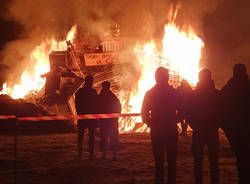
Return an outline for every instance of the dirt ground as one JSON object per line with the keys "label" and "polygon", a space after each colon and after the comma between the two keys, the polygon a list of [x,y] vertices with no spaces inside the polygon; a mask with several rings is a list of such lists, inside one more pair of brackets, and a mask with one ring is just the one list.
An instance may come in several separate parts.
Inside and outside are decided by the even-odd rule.
{"label": "dirt ground", "polygon": [[[121,143],[117,161],[111,161],[111,153],[106,161],[97,160],[93,161],[87,160],[88,156],[86,152],[81,160],[77,160],[76,141],[77,134],[70,134],[59,134],[28,136],[22,135],[18,136],[17,158],[16,168],[14,158],[14,140],[13,136],[0,136],[0,183],[35,184],[41,183],[52,184],[58,183],[63,184],[69,183],[76,184],[152,184],[154,180],[154,166],[150,138],[149,134],[145,133],[137,134],[120,134],[120,141]],[[190,152],[191,138],[191,131],[187,137],[180,136],[178,145],[177,180],[177,184],[194,184],[193,173],[193,160]],[[220,133],[220,184],[237,184],[237,176],[235,164],[235,159],[227,141],[223,133]],[[206,152],[204,163],[204,184],[209,184],[209,167]],[[97,158],[100,158],[101,154],[98,146],[99,138],[97,135],[96,154]],[[16,169],[16,182],[14,175]],[[85,152],[88,149],[85,146]]]}

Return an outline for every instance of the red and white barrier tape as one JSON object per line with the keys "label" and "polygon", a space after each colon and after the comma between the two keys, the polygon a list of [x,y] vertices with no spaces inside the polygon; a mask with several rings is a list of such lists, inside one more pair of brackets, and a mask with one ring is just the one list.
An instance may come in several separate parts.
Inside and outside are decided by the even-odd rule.
{"label": "red and white barrier tape", "polygon": [[52,116],[48,116],[32,117],[17,117],[13,115],[5,116],[0,116],[0,119],[15,119],[23,121],[35,121],[52,120],[63,120],[80,119],[98,119],[113,118],[126,117],[139,116],[142,114],[136,113],[130,113],[124,114],[115,113],[111,114],[87,114],[75,116],[71,115]]}
{"label": "red and white barrier tape", "polygon": [[12,115],[2,115],[1,114],[0,119],[13,119],[17,117],[13,115]]}

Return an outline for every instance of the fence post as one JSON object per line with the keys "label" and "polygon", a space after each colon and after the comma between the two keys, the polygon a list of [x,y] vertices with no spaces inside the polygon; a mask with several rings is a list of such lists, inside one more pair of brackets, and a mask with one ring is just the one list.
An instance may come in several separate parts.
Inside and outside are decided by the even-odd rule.
{"label": "fence post", "polygon": [[18,139],[17,140],[18,136],[18,130],[19,122],[17,118],[16,117],[13,121],[15,122],[15,126],[14,141],[14,168],[15,166],[14,171],[14,183],[16,184],[17,182],[17,147],[18,141],[17,143]]}

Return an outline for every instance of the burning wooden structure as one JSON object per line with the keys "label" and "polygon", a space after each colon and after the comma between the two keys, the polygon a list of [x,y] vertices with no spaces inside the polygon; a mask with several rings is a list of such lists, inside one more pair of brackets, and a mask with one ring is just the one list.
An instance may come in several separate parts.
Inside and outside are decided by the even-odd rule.
{"label": "burning wooden structure", "polygon": [[94,85],[97,89],[100,89],[100,85],[103,81],[107,80],[112,83],[111,87],[113,91],[118,92],[120,87],[118,83],[121,72],[119,65],[123,64],[122,58],[126,56],[122,52],[123,44],[122,40],[119,36],[119,31],[118,28],[113,30],[114,34],[112,38],[104,40],[97,45],[92,45],[87,38],[84,37],[73,42],[67,41],[67,50],[61,51],[52,51],[49,55],[50,71],[42,75],[46,80],[45,86],[43,88],[37,95],[38,103],[43,105],[50,113],[61,115],[77,115],[74,100],[74,94],[84,83],[84,79],[86,75],[92,75],[94,78]]}
{"label": "burning wooden structure", "polygon": [[[7,94],[14,98],[27,98],[33,102],[42,105],[50,114],[67,115],[76,115],[74,100],[74,94],[84,83],[85,76],[89,74],[94,77],[94,86],[99,92],[101,83],[106,80],[110,81],[112,91],[116,93],[120,99],[123,109],[123,113],[129,112],[136,113],[140,112],[142,100],[145,93],[148,90],[155,84],[154,77],[154,73],[157,67],[163,66],[169,69],[170,75],[170,82],[174,87],[178,87],[180,81],[184,78],[194,87],[198,81],[199,63],[203,41],[195,34],[191,28],[185,31],[181,31],[172,19],[164,28],[164,36],[161,43],[162,47],[159,51],[153,40],[146,43],[139,43],[134,45],[128,49],[124,47],[123,39],[120,36],[120,30],[119,25],[113,22],[108,29],[107,33],[102,33],[105,35],[94,36],[87,33],[83,35],[76,35],[76,25],[72,27],[64,41],[57,41],[52,38],[43,42],[35,48],[30,55],[34,65],[35,74],[30,77],[30,73],[25,70],[22,75],[22,81],[10,87],[6,82],[3,86],[3,89],[0,94]],[[145,127],[142,129],[134,120],[127,119],[125,124],[121,122],[120,131],[131,131],[135,128],[145,132]],[[137,123],[141,120],[136,119]]]}

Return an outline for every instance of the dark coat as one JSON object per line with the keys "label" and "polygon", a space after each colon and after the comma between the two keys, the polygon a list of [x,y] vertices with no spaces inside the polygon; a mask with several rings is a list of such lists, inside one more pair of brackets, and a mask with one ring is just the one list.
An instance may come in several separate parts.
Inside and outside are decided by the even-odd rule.
{"label": "dark coat", "polygon": [[223,118],[222,127],[226,134],[236,134],[243,136],[245,133],[245,135],[250,134],[250,82],[249,78],[246,74],[245,76],[231,78],[227,83],[222,89],[224,115]]}
{"label": "dark coat", "polygon": [[[105,119],[100,119],[101,140],[101,150],[105,152],[108,148],[109,146],[109,149],[114,151],[118,150],[119,146],[119,141],[118,136],[119,132],[118,127],[118,118],[109,118]],[[99,113],[103,114],[116,113],[120,113],[121,111],[121,105],[119,100],[116,96],[116,95],[111,92],[113,91],[107,90],[102,90],[99,96],[98,107],[99,105]],[[109,138],[110,142],[108,144],[108,140]]]}
{"label": "dark coat", "polygon": [[185,85],[181,85],[177,90],[181,99],[182,107],[182,109],[180,109],[180,114],[181,120],[185,119],[186,118],[187,104],[189,98],[192,93],[192,89],[188,83]]}
{"label": "dark coat", "polygon": [[202,84],[198,83],[196,88],[192,93],[189,98],[187,106],[187,118],[190,123],[191,128],[193,129],[195,133],[198,133],[206,137],[206,136],[210,136],[217,135],[219,126],[220,116],[220,95],[219,91],[215,88],[213,81],[211,79],[210,83],[206,84]]}
{"label": "dark coat", "polygon": [[103,91],[103,89],[99,95],[98,99],[99,113],[105,114],[108,113],[120,113],[121,111],[121,105],[119,100],[116,96],[116,95],[111,92],[113,91],[107,90]]}
{"label": "dark coat", "polygon": [[[76,93],[75,98],[75,105],[78,115],[83,114],[97,114],[98,112],[98,96],[96,90],[90,87],[88,87],[84,86],[84,87],[79,89]],[[78,127],[96,127],[97,125],[96,119],[87,119],[85,120],[79,120],[78,123]]]}
{"label": "dark coat", "polygon": [[141,112],[142,117],[142,121],[151,127],[151,132],[154,131],[165,134],[166,133],[172,134],[177,132],[177,111],[180,109],[181,105],[181,101],[177,92],[178,91],[168,85],[166,86],[159,86],[155,85],[153,88],[146,92],[143,102]]}
{"label": "dark coat", "polygon": [[98,100],[98,96],[96,90],[92,88],[87,87],[83,86],[85,87],[79,89],[76,93],[75,98],[75,106],[78,114],[93,114],[98,113],[97,104]]}

